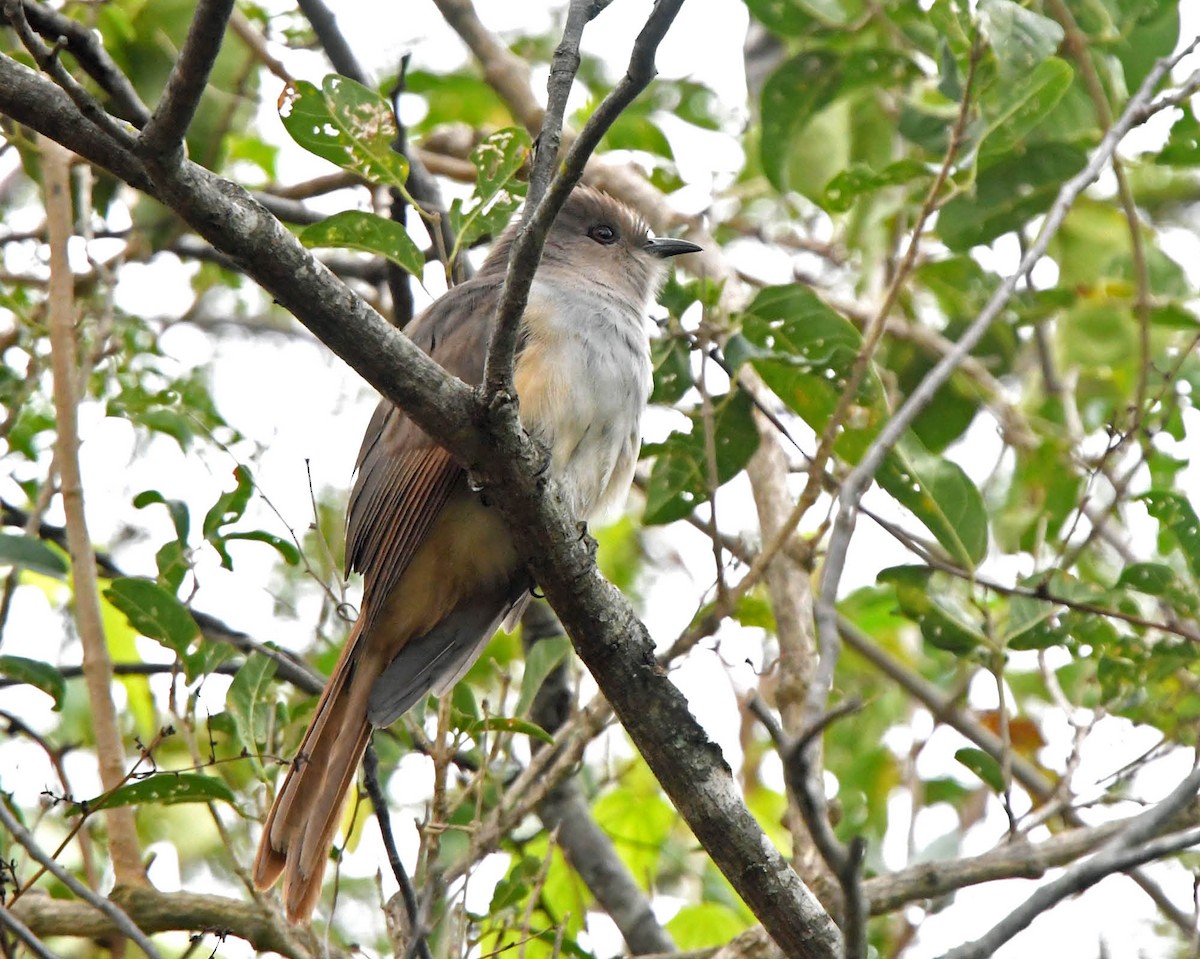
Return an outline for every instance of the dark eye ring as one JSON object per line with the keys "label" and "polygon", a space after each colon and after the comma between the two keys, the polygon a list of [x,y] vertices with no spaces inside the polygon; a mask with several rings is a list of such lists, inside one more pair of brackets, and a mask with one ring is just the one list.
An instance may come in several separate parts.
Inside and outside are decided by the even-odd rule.
{"label": "dark eye ring", "polygon": [[592,239],[604,245],[610,245],[615,242],[617,238],[616,231],[610,226],[606,224],[599,224],[590,228],[587,235]]}

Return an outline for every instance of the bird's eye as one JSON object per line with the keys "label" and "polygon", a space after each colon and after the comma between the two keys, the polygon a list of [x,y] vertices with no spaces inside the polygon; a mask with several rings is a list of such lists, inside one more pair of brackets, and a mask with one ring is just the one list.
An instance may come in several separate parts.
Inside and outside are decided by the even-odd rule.
{"label": "bird's eye", "polygon": [[612,227],[606,224],[598,224],[590,228],[588,232],[588,236],[595,241],[605,245],[610,245],[615,242],[617,237],[616,232]]}

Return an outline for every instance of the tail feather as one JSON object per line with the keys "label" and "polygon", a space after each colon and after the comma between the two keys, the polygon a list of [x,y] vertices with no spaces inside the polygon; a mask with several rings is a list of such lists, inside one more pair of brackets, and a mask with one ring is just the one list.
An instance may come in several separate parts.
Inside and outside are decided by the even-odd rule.
{"label": "tail feather", "polygon": [[280,876],[284,876],[284,899],[290,921],[308,920],[320,896],[324,868],[346,794],[352,784],[370,733],[365,707],[373,676],[379,672],[379,666],[359,662],[360,656],[350,654],[356,649],[357,628],[346,643],[343,653],[322,694],[304,738],[267,817],[255,861],[253,877],[257,889],[268,889]]}

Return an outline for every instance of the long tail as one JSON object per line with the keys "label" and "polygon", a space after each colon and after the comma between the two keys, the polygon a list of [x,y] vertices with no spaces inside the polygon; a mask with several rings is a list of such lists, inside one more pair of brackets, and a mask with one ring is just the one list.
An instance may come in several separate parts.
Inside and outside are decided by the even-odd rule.
{"label": "long tail", "polygon": [[254,885],[266,890],[284,875],[284,900],[288,917],[293,922],[308,921],[320,897],[324,870],[345,799],[369,739],[370,727],[367,717],[367,699],[380,667],[360,661],[364,650],[358,650],[360,625],[356,625],[322,694],[298,752],[275,799],[264,826],[254,866]]}

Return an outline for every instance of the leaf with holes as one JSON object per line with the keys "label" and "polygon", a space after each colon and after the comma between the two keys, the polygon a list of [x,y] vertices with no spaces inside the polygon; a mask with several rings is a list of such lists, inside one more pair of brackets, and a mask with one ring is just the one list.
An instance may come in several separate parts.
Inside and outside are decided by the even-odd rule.
{"label": "leaf with holes", "polygon": [[307,81],[290,81],[279,97],[278,110],[285,129],[302,148],[374,183],[403,189],[408,173],[408,161],[393,149],[398,131],[390,104],[376,92],[344,76],[330,75],[325,78],[320,89]]}

